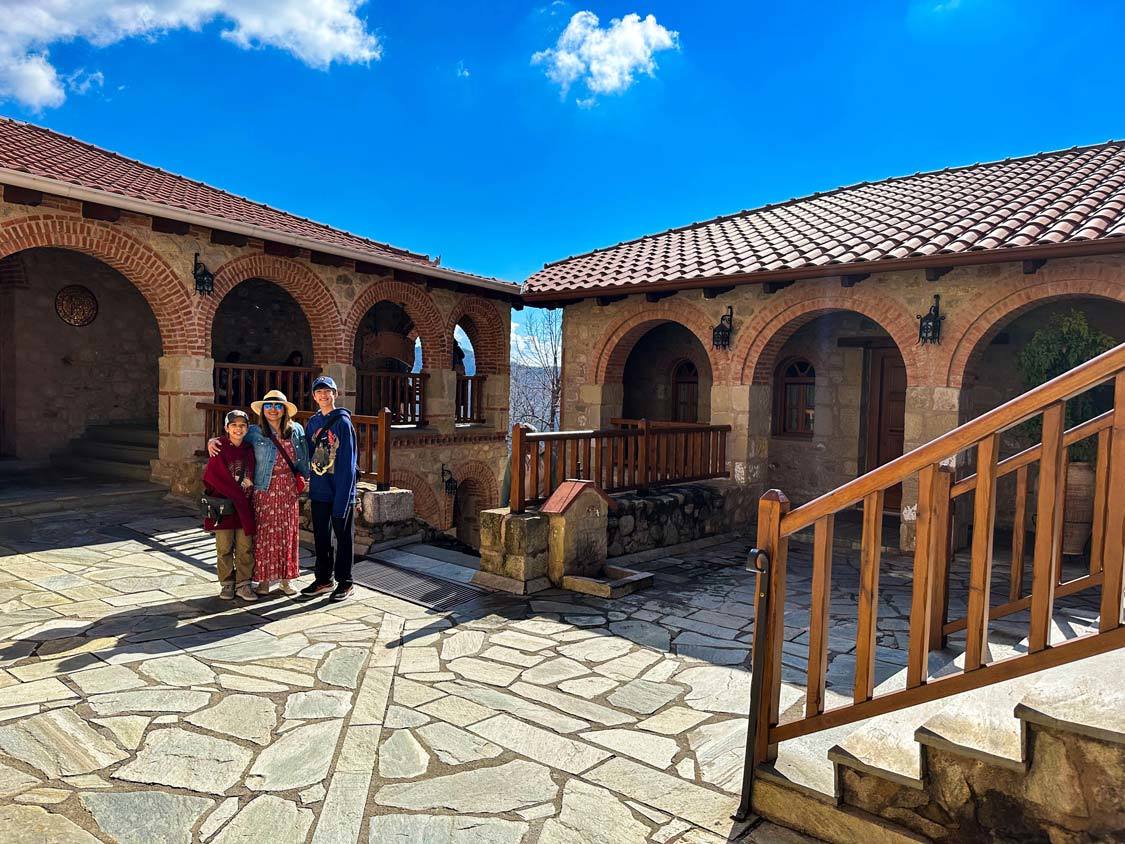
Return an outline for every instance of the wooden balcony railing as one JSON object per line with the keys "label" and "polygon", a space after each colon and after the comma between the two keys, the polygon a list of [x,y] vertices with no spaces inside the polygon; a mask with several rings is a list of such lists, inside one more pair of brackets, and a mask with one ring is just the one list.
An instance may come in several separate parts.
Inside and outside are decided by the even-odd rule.
{"label": "wooden balcony railing", "polygon": [[484,383],[487,377],[483,375],[468,376],[458,374],[456,387],[455,423],[481,423],[485,421],[484,406]]}
{"label": "wooden balcony railing", "polygon": [[216,363],[213,372],[213,386],[216,403],[241,406],[262,398],[265,393],[274,389],[281,390],[289,400],[302,409],[311,409],[315,407],[311,395],[311,387],[314,379],[322,370],[318,367],[296,367],[244,364]]}
{"label": "wooden balcony railing", "polygon": [[425,426],[426,422],[425,389],[428,373],[387,373],[359,372],[358,377],[357,409],[362,413],[372,413],[381,408],[390,408],[394,424]]}
{"label": "wooden balcony railing", "polygon": [[[770,490],[759,501],[757,546],[750,554],[758,576],[753,653],[753,692],[741,814],[749,812],[753,774],[758,764],[775,760],[779,742],[898,710],[1125,646],[1122,611],[1125,558],[1125,345],[1120,346],[793,511],[781,490]],[[919,484],[906,688],[874,696],[875,654],[883,500],[888,489],[916,476]],[[863,516],[857,620],[856,663],[851,704],[825,709],[829,597],[831,591],[834,515],[862,501]],[[787,547],[790,536],[812,525],[814,530],[807,687],[804,717],[779,724],[782,645],[785,631]],[[1061,584],[1061,544],[1068,445],[1096,437],[1094,512],[1089,573]],[[998,478],[1014,472],[1017,491],[1011,589],[1004,602],[993,607],[990,594]],[[963,618],[947,620],[952,502],[970,491],[974,492],[967,612]],[[1054,598],[1101,586],[1099,631],[1058,643],[1049,641]],[[1028,653],[998,661],[988,661],[988,620],[1029,609]],[[1114,409],[1065,431],[1065,402],[1107,381],[1114,384]],[[964,670],[936,680],[928,677],[928,653],[944,645],[946,635],[965,630]],[[1027,471],[1031,464],[1039,464],[1030,593],[1022,594]],[[1001,433],[1036,416],[1042,416],[1042,443],[1005,460],[997,459]],[[976,473],[954,483],[950,466],[973,451]]]}
{"label": "wooden balcony railing", "polygon": [[[352,415],[351,419],[356,430],[358,455],[358,471],[361,479],[375,483],[379,490],[390,489],[390,444],[393,432],[390,410],[384,409],[374,416]],[[207,403],[197,403],[196,408],[205,411],[204,440],[223,434],[223,420],[229,410],[238,408],[249,412],[248,406]],[[300,411],[295,419],[303,424],[314,414],[309,411]]]}
{"label": "wooden balcony railing", "polygon": [[730,476],[726,464],[727,439],[731,426],[672,426],[652,427],[642,419],[637,428],[533,433],[518,424],[512,428],[511,513],[523,512],[526,506],[541,503],[566,479],[592,479],[608,493],[645,489],[649,487]]}

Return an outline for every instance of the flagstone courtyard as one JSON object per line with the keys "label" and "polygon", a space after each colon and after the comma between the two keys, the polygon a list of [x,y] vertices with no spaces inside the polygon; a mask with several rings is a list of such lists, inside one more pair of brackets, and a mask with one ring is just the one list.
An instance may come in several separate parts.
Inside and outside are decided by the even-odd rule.
{"label": "flagstone courtyard", "polygon": [[[218,600],[211,540],[182,505],[154,501],[28,517],[21,538],[0,541],[0,841],[73,842],[444,842],[791,842],[809,839],[760,821],[735,824],[749,701],[748,653],[753,621],[753,578],[743,569],[748,544],[741,540],[634,564],[656,572],[655,587],[613,602],[555,592],[521,598],[491,592],[442,614],[365,588],[346,604],[298,603],[279,595],[250,604]],[[909,563],[890,560],[884,570],[879,621],[878,680],[896,673],[905,662]],[[848,688],[855,631],[848,598],[856,590],[854,556],[844,552],[835,578],[829,685]],[[796,611],[785,648],[786,680],[803,681],[806,624]],[[809,583],[800,545],[791,554],[790,595],[807,608]]]}

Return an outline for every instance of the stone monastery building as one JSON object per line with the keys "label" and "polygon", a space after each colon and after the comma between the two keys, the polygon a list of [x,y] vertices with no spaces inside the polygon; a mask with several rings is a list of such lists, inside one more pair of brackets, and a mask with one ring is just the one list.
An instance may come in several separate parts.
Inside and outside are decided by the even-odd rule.
{"label": "stone monastery building", "polygon": [[[1097,329],[1125,341],[1125,144],[1111,143],[857,185],[697,223],[546,265],[520,286],[441,267],[439,261],[309,221],[25,123],[0,118],[0,455],[31,461],[66,455],[97,470],[117,469],[185,491],[198,481],[199,452],[223,405],[240,404],[277,385],[304,407],[317,369],[341,383],[344,403],[362,414],[393,410],[393,484],[413,490],[418,516],[470,539],[480,509],[497,506],[508,461],[510,320],[513,306],[563,308],[563,429],[594,429],[641,419],[731,425],[725,453],[732,479],[757,491],[777,485],[797,503],[820,495],[1024,391],[1013,363],[1017,349],[1054,314],[1078,308]],[[888,511],[901,516],[901,542],[911,544],[917,492],[908,486],[885,496]],[[941,342],[919,343],[919,318],[936,305]],[[109,424],[134,436],[130,442],[104,440]],[[453,497],[443,491],[443,469],[459,482]],[[712,342],[726,315],[730,343]],[[472,348],[471,359],[453,336],[459,326]]]}

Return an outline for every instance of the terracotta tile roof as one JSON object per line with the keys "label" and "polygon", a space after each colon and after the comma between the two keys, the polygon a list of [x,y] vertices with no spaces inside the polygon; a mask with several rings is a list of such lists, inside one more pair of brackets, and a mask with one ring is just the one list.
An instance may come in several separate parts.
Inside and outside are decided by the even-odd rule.
{"label": "terracotta tile roof", "polygon": [[729,276],[794,271],[971,252],[1069,244],[1125,237],[1125,141],[1111,143],[864,183],[689,225],[549,264],[526,280],[523,293],[538,296],[683,280],[722,279]]}
{"label": "terracotta tile roof", "polygon": [[[336,248],[368,253],[372,262],[387,258],[416,263],[421,270],[438,267],[439,263],[425,256],[365,238],[299,217],[137,161],[35,125],[0,117],[0,167],[90,189],[157,204],[214,218],[259,227],[276,233],[314,241],[330,253]],[[487,277],[453,271],[459,274],[490,281]]]}

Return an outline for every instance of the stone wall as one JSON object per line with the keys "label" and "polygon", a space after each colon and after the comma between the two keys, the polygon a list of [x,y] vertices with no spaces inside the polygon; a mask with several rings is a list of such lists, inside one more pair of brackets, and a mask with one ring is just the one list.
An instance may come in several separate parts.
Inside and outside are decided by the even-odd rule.
{"label": "stone wall", "polygon": [[676,399],[673,381],[673,370],[678,361],[689,360],[696,366],[698,377],[697,421],[707,423],[710,417],[710,395],[712,379],[706,352],[694,336],[680,326],[670,323],[655,328],[640,340],[630,354],[625,366],[622,416],[629,418],[646,418],[654,420],[674,420],[676,410]]}
{"label": "stone wall", "polygon": [[[61,450],[90,425],[124,420],[155,425],[157,413],[157,360],[160,354],[160,336],[156,321],[144,298],[119,272],[88,256],[59,249],[32,249],[20,255],[27,285],[10,290],[10,332],[5,343],[9,375],[4,384],[5,414],[12,450],[22,458],[39,459]],[[98,301],[98,314],[91,324],[80,327],[67,324],[56,314],[55,301],[59,289],[76,283],[89,289]]]}
{"label": "stone wall", "polygon": [[629,493],[613,496],[616,507],[610,511],[607,528],[607,546],[609,557],[613,557],[691,541],[721,534],[748,530],[756,512],[757,496],[745,486],[728,481],[713,481],[654,489],[644,495]]}
{"label": "stone wall", "polygon": [[[876,328],[858,330],[889,337],[902,355],[908,375],[904,449],[910,450],[955,427],[970,410],[963,410],[962,388],[975,353],[988,348],[994,336],[1038,303],[1099,300],[1125,304],[1125,259],[1119,256],[1052,260],[1028,276],[1017,262],[952,268],[935,282],[926,281],[923,269],[876,273],[846,288],[838,278],[799,280],[779,289],[749,284],[706,298],[704,290],[683,291],[653,304],[637,293],[600,307],[594,298],[565,304],[563,327],[563,428],[606,428],[610,419],[623,413],[625,362],[648,331],[674,321],[693,333],[707,355],[713,378],[710,400],[711,423],[732,425],[728,454],[732,477],[759,490],[778,485],[797,502],[845,478],[853,464],[858,472],[862,432],[853,437],[854,419],[844,388],[856,380],[853,352],[836,349],[839,359],[829,361],[827,392],[835,391],[840,415],[831,428],[841,433],[828,458],[825,439],[781,444],[771,434],[772,372],[791,338],[827,313],[851,312]],[[919,346],[917,315],[927,311],[935,293],[941,295],[943,337],[940,345]],[[915,482],[906,482],[903,490],[901,543],[912,545],[917,495]],[[735,313],[731,349],[712,349],[710,332],[730,305]],[[984,378],[1011,376],[1008,366],[1000,360],[986,360]],[[805,470],[812,466],[822,475],[811,483]]]}
{"label": "stone wall", "polygon": [[301,351],[306,366],[313,363],[312,337],[308,322],[296,301],[277,284],[260,279],[249,279],[239,284],[225,296],[218,309],[212,330],[212,356],[216,362],[225,362],[231,352],[239,352],[241,364],[284,365],[292,351]]}

